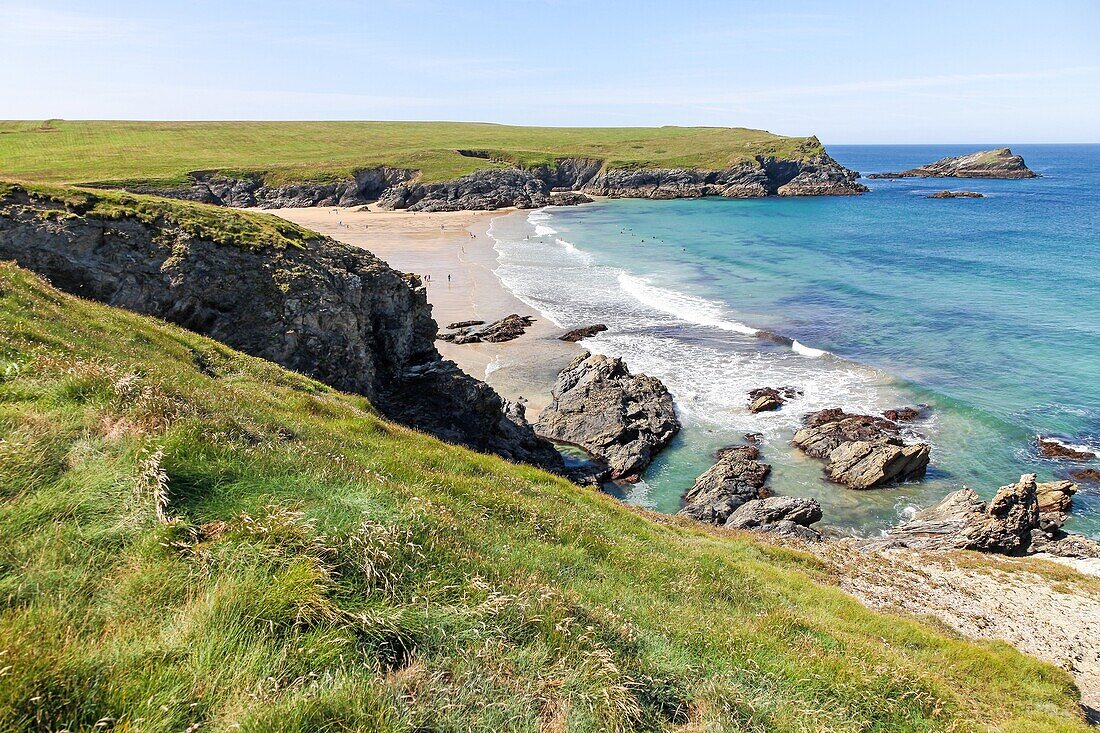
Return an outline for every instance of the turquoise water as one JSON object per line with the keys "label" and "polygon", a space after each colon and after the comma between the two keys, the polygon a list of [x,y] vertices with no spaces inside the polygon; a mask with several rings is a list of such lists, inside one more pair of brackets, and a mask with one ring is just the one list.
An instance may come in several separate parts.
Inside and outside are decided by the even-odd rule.
{"label": "turquoise water", "polygon": [[[677,511],[683,491],[710,463],[713,450],[759,431],[777,492],[818,496],[826,513],[823,523],[846,532],[872,533],[965,484],[987,496],[1025,471],[1052,478],[1080,466],[1040,460],[1029,443],[1039,433],[1100,450],[1100,146],[1014,146],[1043,178],[1023,181],[866,181],[873,189],[867,196],[748,200],[616,201],[512,215],[495,220],[492,231],[500,257],[499,275],[511,289],[564,328],[604,321],[611,329],[584,343],[593,351],[623,356],[632,369],[660,376],[674,393],[686,429],[624,499],[664,511]],[[924,482],[859,493],[822,481],[820,463],[797,454],[788,443],[802,413],[826,407],[874,411],[914,403],[930,404],[929,416],[912,429],[933,444],[933,466]],[[972,146],[831,146],[830,151],[841,163],[865,173],[906,168],[977,149]],[[800,386],[806,395],[778,412],[753,416],[745,411],[746,392],[755,386]],[[1100,489],[1082,486],[1069,528],[1100,537]],[[926,194],[949,187],[983,192],[985,199],[927,200]],[[761,327],[798,339],[799,349],[763,342],[750,334]]]}

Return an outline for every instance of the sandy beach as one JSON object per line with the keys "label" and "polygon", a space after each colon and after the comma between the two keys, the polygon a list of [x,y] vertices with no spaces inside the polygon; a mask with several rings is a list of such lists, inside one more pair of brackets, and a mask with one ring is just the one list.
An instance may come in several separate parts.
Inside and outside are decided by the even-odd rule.
{"label": "sandy beach", "polygon": [[507,290],[496,275],[497,255],[487,231],[492,218],[507,215],[507,210],[488,212],[436,212],[378,211],[330,207],[282,209],[268,211],[350,245],[367,249],[400,271],[418,274],[424,279],[434,318],[442,328],[453,322],[476,319],[490,322],[512,313],[534,317],[536,323],[521,337],[510,342],[456,345],[440,341],[436,344],[444,357],[456,361],[465,372],[487,381],[506,398],[525,402],[529,417],[533,422],[548,402],[555,375],[581,348],[557,339],[563,331]]}

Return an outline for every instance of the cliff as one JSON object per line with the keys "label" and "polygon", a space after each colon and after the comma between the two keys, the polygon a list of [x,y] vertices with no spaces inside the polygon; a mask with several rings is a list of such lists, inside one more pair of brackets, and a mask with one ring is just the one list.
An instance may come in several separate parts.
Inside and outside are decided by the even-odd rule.
{"label": "cliff", "polygon": [[873,179],[906,178],[910,177],[935,178],[1024,179],[1038,177],[1026,165],[1022,156],[1012,154],[1010,148],[1000,148],[954,157],[948,157],[926,165],[900,172],[874,173],[867,176]]}
{"label": "cliff", "polygon": [[127,190],[214,204],[238,207],[282,208],[312,206],[354,206],[376,201],[379,208],[421,211],[490,210],[508,207],[535,208],[550,204],[552,193],[568,191],[617,198],[673,199],[712,196],[751,198],[768,196],[855,195],[868,190],[858,182],[859,174],[840,165],[819,147],[807,150],[806,155],[789,159],[761,155],[723,169],[635,167],[612,167],[598,158],[559,158],[552,163],[532,166],[487,167],[457,178],[440,181],[423,181],[417,170],[383,167],[360,170],[350,177],[335,181],[267,183],[261,174],[234,174],[206,171],[191,173],[189,186],[160,186],[153,184],[128,184]]}
{"label": "cliff", "polygon": [[492,389],[441,358],[434,345],[436,326],[419,279],[394,271],[371,254],[268,217],[124,195],[8,186],[0,188],[0,259],[9,259],[48,278],[55,286],[67,292],[169,321],[248,353],[293,369],[341,390],[364,395],[387,417],[461,445],[554,469],[561,468],[560,457],[549,443],[535,436],[518,408],[506,404]]}

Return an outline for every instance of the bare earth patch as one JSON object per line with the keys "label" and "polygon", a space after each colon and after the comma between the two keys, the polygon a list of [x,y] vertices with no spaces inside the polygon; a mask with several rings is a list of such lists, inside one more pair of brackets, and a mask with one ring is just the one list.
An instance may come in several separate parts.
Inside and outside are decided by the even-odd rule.
{"label": "bare earth patch", "polygon": [[972,638],[1004,641],[1024,652],[1057,665],[1072,674],[1081,692],[1081,703],[1091,724],[1100,722],[1100,580],[1041,560],[957,552],[939,554],[900,549],[877,551],[860,550],[851,540],[815,545],[811,549],[837,573],[840,587],[872,608],[900,610],[915,615],[932,616],[958,632]]}

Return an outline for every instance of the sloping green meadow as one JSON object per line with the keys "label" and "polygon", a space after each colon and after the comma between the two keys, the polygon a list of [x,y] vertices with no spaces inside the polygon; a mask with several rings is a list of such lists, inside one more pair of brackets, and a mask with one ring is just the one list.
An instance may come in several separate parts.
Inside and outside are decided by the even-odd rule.
{"label": "sloping green meadow", "polygon": [[0,177],[33,182],[140,182],[183,183],[190,171],[215,170],[262,175],[269,183],[344,178],[357,169],[387,166],[419,170],[423,181],[446,180],[484,168],[511,165],[533,166],[566,157],[602,159],[610,168],[657,167],[694,167],[719,170],[762,154],[794,159],[824,151],[816,138],[787,137],[741,128],[666,127],[654,128],[576,128],[522,127],[474,123],[426,122],[143,122],[50,120],[43,122],[0,122]]}
{"label": "sloping green meadow", "polygon": [[381,420],[368,403],[173,326],[64,295],[25,271],[6,263],[0,266],[0,730],[231,731],[1085,731],[1069,676],[1000,644],[966,642],[924,623],[871,612],[832,586],[824,567],[810,556],[751,538],[643,515],[602,494],[534,470],[449,445]]}

